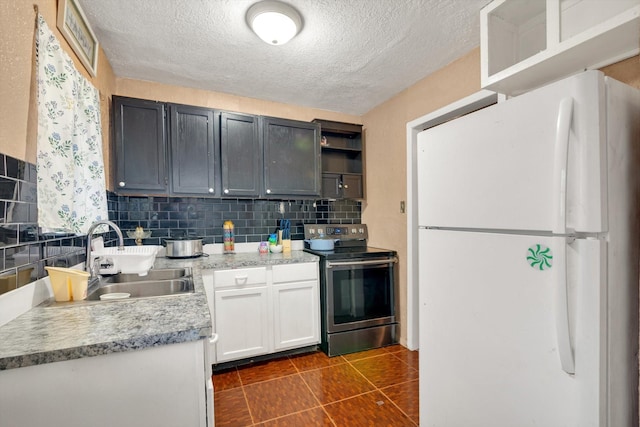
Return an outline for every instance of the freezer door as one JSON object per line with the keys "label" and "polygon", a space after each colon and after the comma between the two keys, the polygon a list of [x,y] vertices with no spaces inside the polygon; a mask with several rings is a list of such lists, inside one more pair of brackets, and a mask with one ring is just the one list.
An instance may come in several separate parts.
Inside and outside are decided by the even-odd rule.
{"label": "freezer door", "polygon": [[581,74],[421,132],[418,137],[419,225],[431,227],[551,231],[564,234],[566,227],[583,232],[598,232],[606,229],[606,195],[605,114],[604,98],[605,84],[601,73],[595,71]]}
{"label": "freezer door", "polygon": [[568,244],[565,237],[546,237],[420,229],[420,421],[421,426],[507,427],[520,426],[606,427],[607,406],[606,363],[606,304],[604,256],[606,245],[603,241],[578,239]]}

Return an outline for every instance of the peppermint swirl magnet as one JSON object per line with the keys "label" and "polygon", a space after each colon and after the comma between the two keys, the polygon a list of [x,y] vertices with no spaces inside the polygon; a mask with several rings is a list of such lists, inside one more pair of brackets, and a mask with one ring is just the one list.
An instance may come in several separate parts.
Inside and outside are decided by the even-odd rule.
{"label": "peppermint swirl magnet", "polygon": [[550,248],[542,244],[535,244],[528,248],[527,253],[526,259],[530,266],[535,269],[541,270],[551,269],[553,262],[553,256],[552,252]]}

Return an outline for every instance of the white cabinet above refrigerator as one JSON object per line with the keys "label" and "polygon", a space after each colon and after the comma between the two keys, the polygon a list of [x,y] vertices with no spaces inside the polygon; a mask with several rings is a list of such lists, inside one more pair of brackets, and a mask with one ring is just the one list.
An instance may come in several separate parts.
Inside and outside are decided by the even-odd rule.
{"label": "white cabinet above refrigerator", "polygon": [[511,95],[516,95],[586,69],[597,69],[640,53],[640,3],[636,0],[494,0],[481,10],[481,88]]}

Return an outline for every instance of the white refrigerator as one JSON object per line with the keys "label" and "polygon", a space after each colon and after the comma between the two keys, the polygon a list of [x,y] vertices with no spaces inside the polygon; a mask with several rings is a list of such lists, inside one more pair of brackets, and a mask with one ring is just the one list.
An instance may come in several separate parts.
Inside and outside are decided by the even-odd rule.
{"label": "white refrigerator", "polygon": [[444,427],[592,427],[638,426],[638,298],[640,158],[640,91],[590,70],[419,133],[418,137],[420,360],[420,425]]}

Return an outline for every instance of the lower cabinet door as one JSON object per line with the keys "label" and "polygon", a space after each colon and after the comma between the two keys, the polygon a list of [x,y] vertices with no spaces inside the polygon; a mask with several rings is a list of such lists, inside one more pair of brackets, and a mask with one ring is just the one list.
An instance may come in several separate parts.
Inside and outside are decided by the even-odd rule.
{"label": "lower cabinet door", "polygon": [[271,337],[268,319],[268,305],[267,286],[242,289],[215,290],[215,314],[216,332],[219,337],[216,347],[217,363],[265,354],[271,351],[270,347]]}
{"label": "lower cabinet door", "polygon": [[274,313],[274,338],[276,351],[319,343],[320,330],[319,323],[319,293],[317,280],[273,285]]}
{"label": "lower cabinet door", "polygon": [[363,198],[363,194],[362,175],[355,175],[344,174],[342,177],[342,197],[350,199],[359,199]]}
{"label": "lower cabinet door", "polygon": [[336,199],[341,197],[341,174],[326,173],[322,173],[322,198]]}

